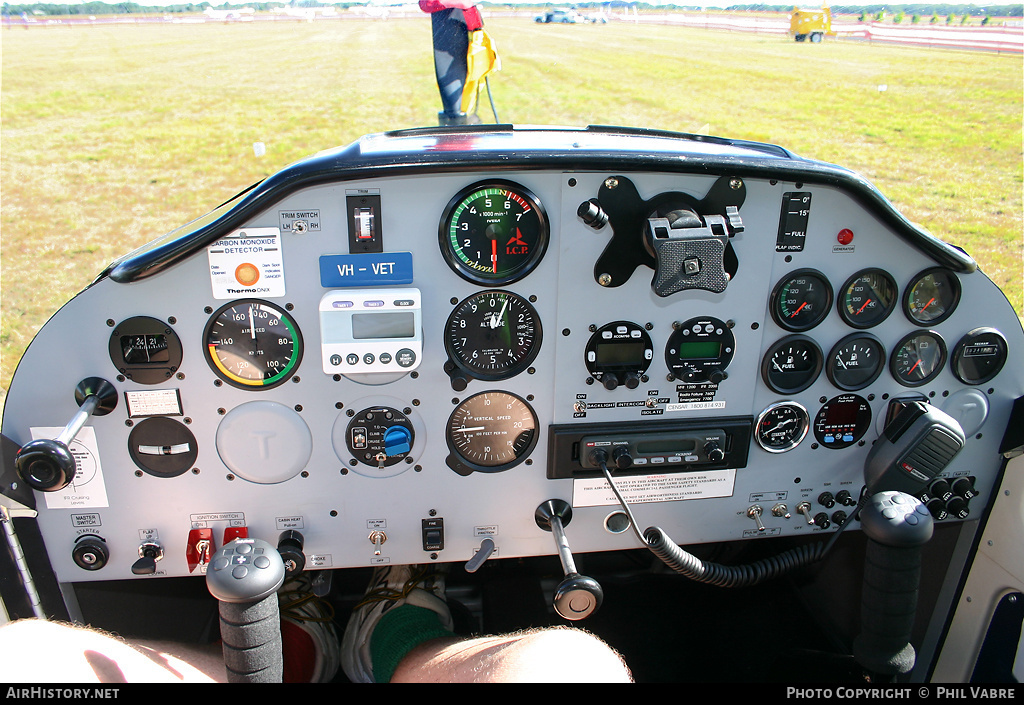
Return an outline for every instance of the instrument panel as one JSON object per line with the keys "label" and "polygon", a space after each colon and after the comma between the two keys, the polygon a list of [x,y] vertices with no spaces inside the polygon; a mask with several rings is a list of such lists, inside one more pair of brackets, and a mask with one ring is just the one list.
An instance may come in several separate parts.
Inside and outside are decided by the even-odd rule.
{"label": "instrument panel", "polygon": [[926,399],[962,423],[968,444],[940,479],[961,489],[922,494],[940,521],[970,521],[984,513],[1000,468],[999,446],[1014,401],[1024,390],[1024,370],[1007,362],[1024,341],[1014,310],[969,258],[915,229],[855,176],[772,148],[644,134],[510,129],[496,132],[415,132],[371,137],[290,168],[201,221],[117,262],[42,328],[19,367],[6,404],[3,433],[17,442],[56,437],[77,410],[74,391],[83,379],[102,378],[118,392],[114,410],[93,416],[71,444],[79,472],[67,488],[35,494],[52,566],[61,582],[202,575],[214,550],[239,534],[274,541],[284,531],[302,532],[309,569],[470,560],[487,538],[495,544],[490,560],[555,553],[551,534],[538,527],[533,512],[548,499],[566,500],[575,514],[566,531],[575,551],[629,550],[641,544],[621,523],[622,510],[588,453],[596,447],[630,448],[615,474],[638,522],[660,526],[681,545],[832,533],[845,522],[862,488],[864,459],[900,399]]}

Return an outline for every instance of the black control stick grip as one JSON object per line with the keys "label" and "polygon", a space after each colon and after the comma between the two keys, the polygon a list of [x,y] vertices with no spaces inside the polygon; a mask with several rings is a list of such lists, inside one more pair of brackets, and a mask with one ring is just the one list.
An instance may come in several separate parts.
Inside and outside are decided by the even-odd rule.
{"label": "black control stick grip", "polygon": [[874,494],[860,514],[863,529],[868,537],[861,602],[861,633],[854,640],[854,655],[858,663],[878,678],[889,678],[908,673],[915,665],[916,653],[910,639],[915,619],[920,580],[922,546],[932,537],[933,519],[922,503],[912,496],[900,492],[888,491]]}
{"label": "black control stick grip", "polygon": [[219,602],[220,628],[228,682],[280,683],[283,677],[282,639],[277,591],[285,580],[285,566],[278,551],[270,544],[259,539],[245,538],[232,541],[219,550],[210,562],[207,573],[207,587]]}

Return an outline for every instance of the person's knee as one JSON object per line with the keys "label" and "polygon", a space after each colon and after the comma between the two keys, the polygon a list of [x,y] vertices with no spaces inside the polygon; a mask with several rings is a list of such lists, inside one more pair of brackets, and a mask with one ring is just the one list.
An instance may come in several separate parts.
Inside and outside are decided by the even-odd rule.
{"label": "person's knee", "polygon": [[589,632],[574,628],[566,627],[533,631],[521,636],[506,655],[510,660],[509,666],[528,680],[542,680],[552,682],[628,682],[632,680],[630,672],[620,655],[603,641]]}

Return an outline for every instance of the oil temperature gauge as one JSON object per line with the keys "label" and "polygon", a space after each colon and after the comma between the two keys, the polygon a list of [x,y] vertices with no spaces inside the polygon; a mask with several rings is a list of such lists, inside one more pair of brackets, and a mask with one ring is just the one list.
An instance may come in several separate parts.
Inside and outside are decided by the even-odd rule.
{"label": "oil temperature gauge", "polygon": [[755,440],[760,447],[769,453],[782,453],[793,449],[803,440],[809,429],[809,416],[805,407],[795,402],[778,402],[767,407],[758,417],[755,429]]}

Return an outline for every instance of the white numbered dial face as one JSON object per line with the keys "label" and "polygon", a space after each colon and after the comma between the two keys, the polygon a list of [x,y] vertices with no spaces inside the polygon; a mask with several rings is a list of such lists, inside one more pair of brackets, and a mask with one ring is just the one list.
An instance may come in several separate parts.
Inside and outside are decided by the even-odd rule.
{"label": "white numbered dial face", "polygon": [[454,452],[466,463],[484,471],[495,472],[509,468],[522,461],[535,444],[537,427],[536,416],[529,404],[518,396],[504,392],[490,391],[472,396],[459,404],[449,419],[447,431],[449,444]]}
{"label": "white numbered dial face", "polygon": [[490,381],[507,379],[525,370],[535,358],[541,344],[541,325],[537,312],[527,300],[511,292],[496,290],[476,294],[459,303],[449,318],[446,331],[446,348],[453,361],[463,369],[476,378]]}

